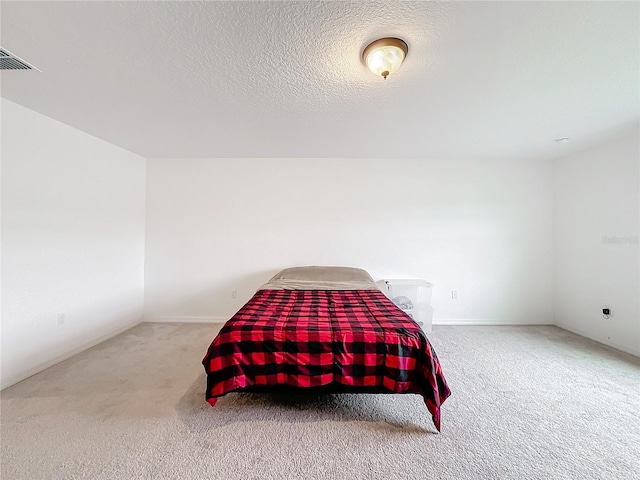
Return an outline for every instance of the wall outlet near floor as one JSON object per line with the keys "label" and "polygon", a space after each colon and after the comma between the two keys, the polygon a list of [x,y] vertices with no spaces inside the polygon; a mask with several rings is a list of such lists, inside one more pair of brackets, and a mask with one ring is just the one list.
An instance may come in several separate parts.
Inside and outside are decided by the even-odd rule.
{"label": "wall outlet near floor", "polygon": [[66,317],[65,313],[59,313],[57,316],[57,325],[62,325],[65,323]]}
{"label": "wall outlet near floor", "polygon": [[453,300],[457,300],[458,298],[458,291],[456,290],[452,290],[451,293],[451,299]]}
{"label": "wall outlet near floor", "polygon": [[236,289],[232,289],[231,292],[231,298],[237,298],[237,291]]}

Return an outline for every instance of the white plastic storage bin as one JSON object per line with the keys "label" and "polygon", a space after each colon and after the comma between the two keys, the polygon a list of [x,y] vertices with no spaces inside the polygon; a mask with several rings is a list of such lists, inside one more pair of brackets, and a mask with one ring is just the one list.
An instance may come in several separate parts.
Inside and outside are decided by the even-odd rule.
{"label": "white plastic storage bin", "polygon": [[376,282],[380,289],[401,309],[412,317],[425,331],[430,332],[432,323],[433,311],[431,307],[431,301],[433,284],[423,280],[403,279],[386,279]]}
{"label": "white plastic storage bin", "polygon": [[417,323],[418,323],[425,332],[430,333],[432,329],[433,311],[434,311],[432,307],[428,306],[429,307],[420,308],[412,310],[402,310],[406,313]]}

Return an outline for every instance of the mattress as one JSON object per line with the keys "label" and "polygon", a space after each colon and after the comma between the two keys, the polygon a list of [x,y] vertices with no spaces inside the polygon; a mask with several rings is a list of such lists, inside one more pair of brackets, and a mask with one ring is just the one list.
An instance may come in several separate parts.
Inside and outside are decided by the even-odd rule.
{"label": "mattress", "polygon": [[206,399],[213,406],[218,398],[231,392],[250,391],[277,391],[283,389],[302,389],[329,392],[412,393],[421,394],[436,426],[440,431],[440,406],[451,393],[435,351],[419,326],[376,288],[334,288],[276,289],[274,283],[289,281],[316,282],[320,285],[330,282],[375,283],[369,278],[346,279],[339,275],[326,279],[324,273],[316,278],[293,278],[289,275],[277,275],[254,295],[223,327],[211,344],[203,360],[207,378]]}
{"label": "mattress", "polygon": [[267,289],[276,290],[280,289],[291,290],[379,290],[371,276],[364,269],[349,267],[342,267],[308,266],[306,267],[294,267],[282,270],[275,275],[264,285],[259,289]]}

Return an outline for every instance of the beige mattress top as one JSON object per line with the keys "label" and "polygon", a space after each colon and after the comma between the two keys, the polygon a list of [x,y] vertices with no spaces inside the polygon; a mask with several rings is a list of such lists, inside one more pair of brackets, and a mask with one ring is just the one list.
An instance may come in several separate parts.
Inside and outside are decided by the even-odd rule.
{"label": "beige mattress top", "polygon": [[270,279],[260,290],[377,290],[378,288],[369,274],[364,270],[359,268],[327,266],[307,266],[303,267],[294,267],[285,269],[279,272]]}

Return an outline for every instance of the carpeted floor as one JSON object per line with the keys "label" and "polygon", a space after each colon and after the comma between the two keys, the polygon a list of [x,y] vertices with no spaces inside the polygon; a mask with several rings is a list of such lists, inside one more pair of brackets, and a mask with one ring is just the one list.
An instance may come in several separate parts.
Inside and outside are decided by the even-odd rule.
{"label": "carpeted floor", "polygon": [[231,394],[221,399],[214,409],[204,402],[205,376],[200,362],[218,327],[204,324],[151,324],[145,323],[1,392],[1,479],[428,479],[638,479],[640,470],[640,360],[613,350],[554,327],[436,327],[430,336],[453,393],[443,406],[443,431],[437,435],[421,398],[415,395],[367,395],[287,396]]}

